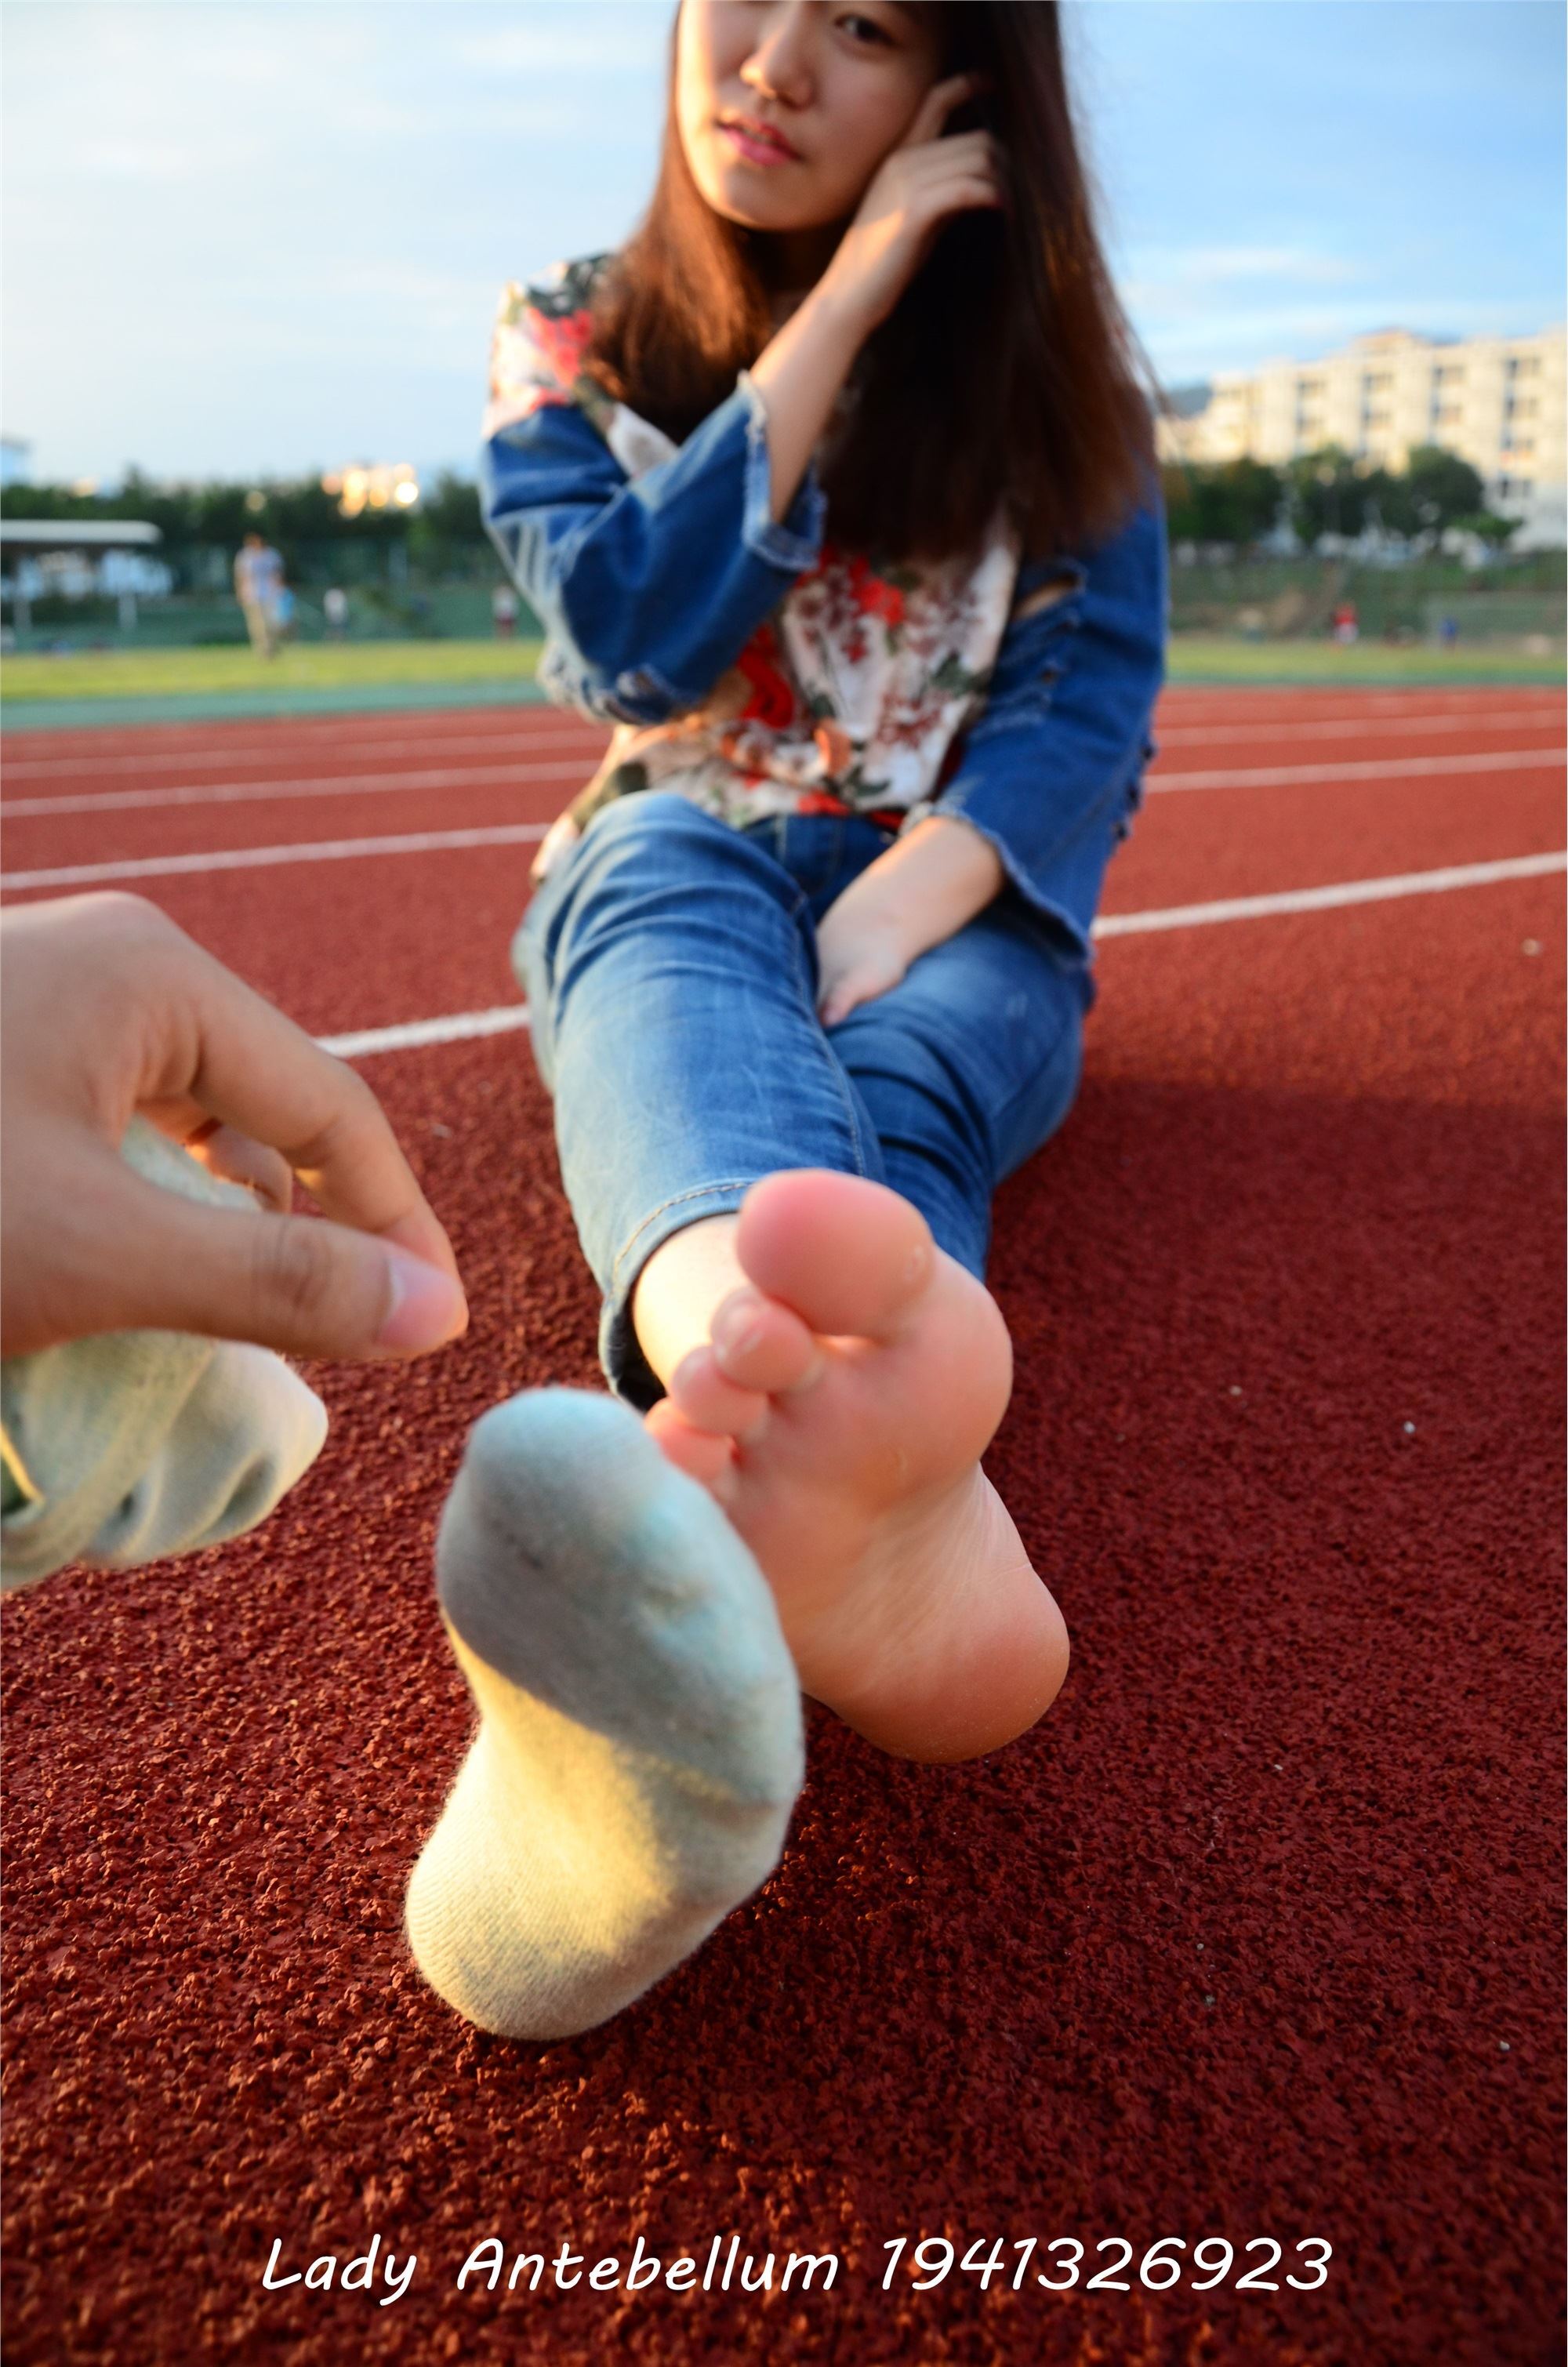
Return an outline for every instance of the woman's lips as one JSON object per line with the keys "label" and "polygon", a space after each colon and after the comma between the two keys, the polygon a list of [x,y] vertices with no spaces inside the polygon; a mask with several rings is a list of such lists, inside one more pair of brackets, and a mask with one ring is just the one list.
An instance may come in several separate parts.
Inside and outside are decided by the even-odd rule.
{"label": "woman's lips", "polygon": [[782,142],[759,133],[742,123],[728,120],[718,125],[721,134],[739,155],[749,162],[760,165],[776,165],[799,161],[797,154]]}

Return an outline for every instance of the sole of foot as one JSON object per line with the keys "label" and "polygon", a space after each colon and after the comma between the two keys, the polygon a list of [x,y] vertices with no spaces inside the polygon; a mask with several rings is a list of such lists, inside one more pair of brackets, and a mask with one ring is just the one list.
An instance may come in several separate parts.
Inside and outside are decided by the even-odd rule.
{"label": "sole of foot", "polygon": [[544,2040],[573,2035],[608,2020],[687,1957],[775,1867],[805,1770],[800,1692],[771,1592],[753,1558],[708,1495],[660,1455],[636,1414],[610,1399],[553,1388],[513,1398],[477,1423],[441,1522],[436,1556],[439,1601],[450,1639],[480,1713],[481,1727],[410,1883],[406,1924],[416,1962],[434,1988],[473,2023],[502,2035]]}
{"label": "sole of foot", "polygon": [[979,1460],[1002,1418],[1011,1387],[1011,1348],[1000,1312],[984,1285],[934,1245],[919,1212],[883,1185],[826,1171],[772,1175],[752,1188],[740,1211],[734,1249],[748,1281],[715,1310],[708,1342],[682,1359],[647,1423],[669,1459],[712,1491],[771,1583],[803,1686],[873,1742],[897,1754],[927,1761],[967,1760],[1018,1738],[1049,1708],[1066,1675],[1069,1648],[1062,1618]]}

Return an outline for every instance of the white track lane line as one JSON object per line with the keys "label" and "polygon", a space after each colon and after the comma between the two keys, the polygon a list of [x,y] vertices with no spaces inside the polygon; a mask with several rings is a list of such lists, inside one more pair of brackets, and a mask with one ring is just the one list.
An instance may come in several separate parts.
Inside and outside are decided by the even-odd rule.
{"label": "white track lane line", "polygon": [[[1366,729],[1456,730],[1547,726],[1562,713],[1562,694],[1551,691],[1529,706],[1520,705],[1518,692],[1506,708],[1475,707],[1456,691],[1444,708],[1414,713],[1397,701],[1359,706],[1352,715],[1284,719],[1276,714],[1238,722],[1235,702],[1223,704],[1214,721],[1202,720],[1201,695],[1176,685],[1167,687],[1161,705],[1170,719],[1165,730],[1190,740],[1353,735]],[[295,739],[298,753],[306,758],[338,748],[359,719],[350,715],[311,727],[320,737],[299,737],[280,724],[276,741],[219,743],[201,748],[151,749],[140,753],[102,755],[86,753],[35,758],[7,755],[4,773],[21,781],[147,772],[155,764],[169,772],[214,765],[260,765],[276,761],[285,739]],[[439,757],[459,753],[585,745],[597,753],[606,742],[606,730],[587,719],[562,716],[558,723],[552,719],[540,724],[507,722],[491,732],[359,742],[356,752],[365,757]],[[129,726],[127,730],[150,733],[159,728]]]}
{"label": "white track lane line", "polygon": [[591,753],[581,758],[457,767],[403,775],[378,773],[311,778],[206,784],[182,787],[126,790],[5,800],[0,806],[0,821],[99,811],[175,808],[237,802],[408,791],[430,791],[544,780],[590,779],[597,760]]}
{"label": "white track lane line", "polygon": [[541,822],[477,829],[401,834],[386,837],[234,849],[199,855],[175,855],[0,875],[0,890],[16,891],[50,887],[83,887],[129,879],[265,867],[296,863],[356,859],[525,844],[541,840],[550,825]]}
{"label": "white track lane line", "polygon": [[1266,720],[1282,705],[1308,711],[1315,708],[1327,711],[1331,698],[1344,699],[1346,714],[1410,715],[1418,711],[1483,715],[1499,710],[1483,702],[1490,698],[1512,706],[1549,707],[1562,702],[1562,685],[1503,685],[1412,692],[1335,689],[1329,686],[1297,691],[1277,685],[1270,688],[1218,685],[1168,680],[1161,696],[1188,712],[1215,710],[1230,719],[1243,703],[1253,706]]}
{"label": "white track lane line", "polygon": [[[1367,731],[1457,731],[1468,730],[1552,729],[1560,719],[1560,702],[1554,698],[1538,707],[1474,713],[1461,711],[1404,718],[1382,713],[1352,719],[1303,719],[1298,723],[1265,722],[1185,723],[1176,719],[1156,733],[1163,747],[1283,738],[1292,741],[1356,737]],[[4,776],[17,780],[78,779],[114,774],[171,773],[213,765],[265,764],[276,762],[278,748],[213,748],[209,750],[78,758],[6,759]],[[605,743],[600,728],[584,719],[555,729],[502,730],[420,741],[358,742],[354,753],[363,759],[447,758],[518,750],[573,747],[596,756]],[[300,748],[305,759],[341,744],[350,734],[343,732]],[[0,804],[0,813],[42,810],[45,800]],[[60,803],[54,810],[86,810]]]}
{"label": "white track lane line", "polygon": [[1370,732],[1401,733],[1518,730],[1555,730],[1563,719],[1555,701],[1552,706],[1470,717],[1461,713],[1406,718],[1382,716],[1282,723],[1173,723],[1161,729],[1156,717],[1155,735],[1161,748],[1280,739],[1293,742],[1319,739],[1359,738]]}
{"label": "white track lane line", "polygon": [[1159,910],[1145,910],[1100,917],[1093,925],[1096,939],[1323,910],[1465,889],[1568,871],[1568,849],[1538,855],[1368,879]]}
{"label": "white track lane line", "polygon": [[[129,755],[22,759],[6,756],[0,769],[7,777],[29,780],[89,777],[100,775],[190,770],[204,766],[274,764],[289,751],[277,747],[254,749],[217,747],[195,752],[152,750]],[[359,758],[430,759],[474,753],[515,754],[524,744],[536,749],[606,743],[607,729],[584,720],[553,730],[501,732],[422,741],[355,742],[354,753]],[[307,760],[335,752],[353,733],[342,732],[299,747],[295,753]]]}
{"label": "white track lane line", "polygon": [[[457,788],[504,782],[580,777],[592,771],[604,751],[590,747],[577,756],[539,762],[520,758],[494,765],[460,765],[436,770],[236,781],[9,798],[0,801],[0,821],[87,812],[169,809],[248,801]],[[1292,745],[1314,736],[1367,736],[1368,724],[1287,727],[1272,732],[1251,727],[1215,730],[1170,728],[1156,735],[1161,751],[1241,740],[1256,744],[1278,738]],[[1416,753],[1384,762],[1397,769],[1486,769],[1488,758],[1452,759]],[[1551,760],[1557,750],[1508,752],[1521,762]],[[1529,728],[1532,719],[1515,715],[1488,728]],[[1210,786],[1205,776],[1176,776],[1179,786]],[[1541,731],[1557,731],[1560,719],[1549,715],[1539,719]],[[1432,728],[1450,730],[1461,727],[1447,719],[1436,719]],[[1254,784],[1217,777],[1212,786],[1261,785]],[[1351,777],[1331,768],[1326,777]],[[1503,762],[1500,751],[1489,761]],[[1281,772],[1280,780],[1298,776]]]}
{"label": "white track lane line", "polygon": [[[517,843],[520,836],[542,838],[547,823],[438,832],[412,833],[137,858],[0,874],[0,892],[18,892],[48,887],[82,887],[128,879],[266,866],[270,865],[389,855]],[[1535,752],[1495,752],[1464,756],[1377,760],[1366,763],[1151,776],[1145,785],[1146,794],[1418,777],[1548,768],[1568,760],[1568,748]],[[535,768],[534,778],[547,769],[558,777],[558,768]]]}
{"label": "white track lane line", "polygon": [[[1104,916],[1095,922],[1092,933],[1096,940],[1316,911],[1460,889],[1568,871],[1568,850],[1536,855],[1186,906]],[[326,1050],[347,1059],[491,1036],[525,1028],[531,1023],[526,1004],[514,1003],[475,1012],[341,1034],[317,1039]]]}
{"label": "white track lane line", "polygon": [[1532,751],[1491,751],[1453,756],[1418,753],[1409,756],[1337,764],[1167,774],[1153,772],[1145,785],[1149,792],[1337,783],[1438,775],[1448,776],[1550,768],[1568,761],[1568,748],[1554,747]]}
{"label": "white track lane line", "polygon": [[351,1032],[317,1039],[322,1048],[344,1059],[487,1036],[528,1026],[531,1015],[526,1005],[519,1003],[382,1027]]}

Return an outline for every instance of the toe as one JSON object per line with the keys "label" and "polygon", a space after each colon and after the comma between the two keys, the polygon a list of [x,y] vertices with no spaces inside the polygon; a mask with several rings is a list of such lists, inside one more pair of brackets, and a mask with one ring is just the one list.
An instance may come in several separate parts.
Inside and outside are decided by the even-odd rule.
{"label": "toe", "polygon": [[791,1309],[749,1286],[731,1293],[716,1311],[710,1327],[715,1358],[723,1376],[739,1389],[777,1395],[805,1387],[822,1371],[824,1360],[813,1333]]}
{"label": "toe", "polygon": [[737,1484],[730,1440],[697,1428],[688,1422],[670,1399],[659,1401],[644,1418],[645,1427],[665,1457],[677,1468],[706,1488],[721,1502],[728,1501]]}
{"label": "toe", "polygon": [[792,1309],[814,1333],[882,1340],[896,1339],[914,1318],[936,1268],[934,1246],[926,1221],[910,1203],[881,1184],[828,1171],[804,1170],[781,1172],[755,1184],[742,1206],[735,1244],[740,1264],[761,1291]]}
{"label": "toe", "polygon": [[750,1441],[760,1435],[768,1411],[765,1395],[738,1385],[722,1370],[713,1347],[702,1346],[689,1352],[669,1376],[669,1398],[687,1423],[701,1432]]}

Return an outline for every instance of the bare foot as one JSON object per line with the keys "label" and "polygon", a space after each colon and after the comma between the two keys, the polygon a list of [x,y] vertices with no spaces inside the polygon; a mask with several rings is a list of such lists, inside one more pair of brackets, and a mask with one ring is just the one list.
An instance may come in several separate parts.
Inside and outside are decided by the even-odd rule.
{"label": "bare foot", "polygon": [[1056,1696],[1068,1662],[1066,1627],[978,1459],[998,1424],[1010,1390],[1011,1349],[1000,1313],[985,1287],[934,1245],[919,1211],[883,1186],[826,1171],[772,1175],[751,1190],[732,1229],[708,1245],[745,1277],[713,1311],[707,1342],[688,1351],[664,1377],[671,1395],[646,1418],[665,1454],[711,1489],[769,1578],[804,1689],[886,1750],[921,1761],[960,1761],[998,1747],[1032,1726]]}

